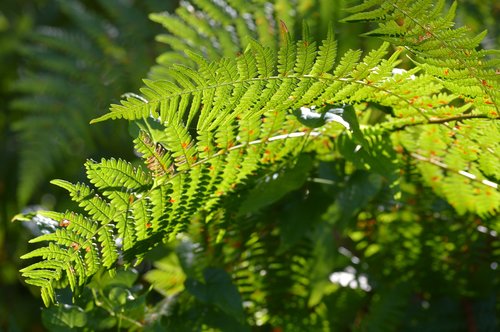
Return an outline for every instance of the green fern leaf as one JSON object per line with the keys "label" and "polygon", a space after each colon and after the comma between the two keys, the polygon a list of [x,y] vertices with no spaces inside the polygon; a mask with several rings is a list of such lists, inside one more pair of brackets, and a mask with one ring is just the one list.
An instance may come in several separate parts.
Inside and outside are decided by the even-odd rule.
{"label": "green fern leaf", "polygon": [[332,27],[328,31],[327,39],[323,41],[323,44],[319,48],[319,54],[318,58],[311,71],[311,75],[318,76],[324,73],[330,72],[335,62],[337,50],[337,44],[334,38],[334,33]]}
{"label": "green fern leaf", "polygon": [[[190,52],[185,53],[194,66],[171,66],[165,69],[166,79],[145,81],[140,95],[129,95],[118,105],[112,105],[109,113],[93,120],[122,119],[134,121],[140,129],[134,145],[149,171],[136,168],[124,161],[112,159],[86,163],[87,174],[96,191],[83,184],[74,185],[60,180],[52,182],[66,189],[85,212],[85,218],[69,214],[57,217],[62,228],[67,220],[75,220],[75,226],[60,229],[34,241],[49,241],[48,247],[37,249],[25,257],[52,258],[65,264],[59,269],[53,264],[44,271],[42,264],[25,273],[43,288],[45,299],[50,300],[51,285],[66,275],[73,291],[96,272],[95,258],[101,255],[105,267],[114,267],[121,251],[126,266],[141,258],[162,239],[171,240],[178,233],[184,231],[195,217],[205,216],[209,219],[231,207],[230,199],[248,191],[262,175],[276,174],[285,167],[290,167],[302,153],[323,151],[322,145],[335,142],[335,152],[352,162],[355,168],[375,171],[395,186],[401,159],[408,157],[415,159],[424,180],[450,202],[456,201],[458,213],[474,212],[486,217],[499,209],[496,203],[487,204],[486,196],[496,197],[498,193],[479,189],[495,183],[490,167],[498,159],[493,153],[481,160],[478,151],[491,144],[473,129],[475,124],[492,121],[484,111],[493,109],[474,100],[469,107],[465,96],[490,98],[476,77],[455,88],[456,81],[444,79],[433,72],[446,61],[430,51],[436,49],[436,44],[414,45],[416,68],[408,71],[397,68],[403,49],[391,51],[389,41],[363,56],[360,51],[348,51],[336,62],[336,44],[331,31],[317,50],[315,41],[309,41],[307,26],[301,41],[293,44],[287,35],[282,38],[283,46],[269,45],[276,36],[263,37],[260,26],[255,33],[267,43],[251,38],[243,53],[214,61],[209,61]],[[261,242],[255,233],[245,243],[256,264],[269,264],[269,272],[275,276],[289,273],[287,264],[265,261],[277,241]],[[373,103],[390,109],[382,124],[370,127],[360,124],[359,117],[367,113],[367,103]],[[195,29],[184,21],[156,17],[172,27],[185,28],[186,42],[200,38]],[[389,19],[395,12],[394,3],[381,4],[371,0],[369,8],[380,5],[381,9],[367,15],[374,19]],[[314,109],[323,121],[313,128],[299,121],[297,110]],[[422,9],[408,4],[408,10],[418,23],[422,15],[434,15],[426,1],[421,0]],[[478,152],[463,156],[463,146],[454,143],[454,134]],[[436,28],[431,32],[444,38],[457,38],[457,34],[449,34]],[[220,5],[199,0],[198,6],[211,10]],[[454,67],[452,74],[461,79],[468,69]],[[227,13],[211,13],[214,19],[224,21]],[[304,263],[304,255],[296,254],[300,257],[294,266],[299,270]],[[345,105],[337,114],[329,109],[331,105]],[[417,24],[398,34],[409,37]],[[242,275],[254,282],[255,277],[245,268]],[[308,293],[297,281],[296,291],[300,294]],[[436,26],[448,29],[447,22],[436,21]],[[399,160],[393,147],[402,145]],[[451,131],[458,121],[468,124]],[[476,206],[469,202],[480,197],[481,204]],[[261,9],[255,9],[262,19],[267,14]],[[462,193],[451,192],[450,188],[462,188]],[[274,30],[271,22],[261,26]],[[265,293],[274,294],[273,290],[266,289]],[[242,2],[232,1],[235,7]],[[437,173],[439,181],[432,180]],[[50,280],[50,288],[44,280]]]}
{"label": "green fern leaf", "polygon": [[[476,49],[485,36],[485,32],[481,33],[474,37],[470,37],[466,28],[452,29],[457,2],[453,3],[446,16],[441,15],[445,2],[439,0],[436,5],[433,1],[425,0],[415,2],[403,1],[374,1],[370,0],[359,6],[350,8],[350,11],[356,13],[346,18],[346,21],[374,19],[380,21],[379,28],[370,32],[394,44],[406,47],[415,55],[415,61],[431,73],[440,77],[446,88],[459,95],[461,94],[480,99],[484,96],[488,100],[491,107],[489,110],[494,116],[498,116],[499,110],[498,105],[500,101],[498,94],[492,87],[500,82],[499,78],[488,79],[484,73],[495,67],[494,62],[486,58],[484,52],[478,51]],[[449,70],[459,69],[463,73],[458,78],[455,70],[455,77],[449,77]],[[364,10],[375,6],[373,11],[368,14]],[[463,84],[463,81],[472,80],[470,84]]]}

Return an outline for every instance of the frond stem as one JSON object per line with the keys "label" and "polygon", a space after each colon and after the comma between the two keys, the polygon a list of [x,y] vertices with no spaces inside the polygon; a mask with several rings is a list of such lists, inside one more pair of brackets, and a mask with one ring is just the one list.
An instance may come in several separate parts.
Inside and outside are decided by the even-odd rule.
{"label": "frond stem", "polygon": [[[149,102],[143,104],[149,106],[152,102],[161,103],[162,101],[185,95],[190,95],[207,90],[230,86],[242,85],[246,83],[257,82],[266,82],[270,80],[280,80],[278,81],[291,80],[312,79],[317,81],[340,82],[351,83],[360,85],[384,92],[400,100],[416,111],[427,120],[430,120],[429,116],[425,114],[422,110],[413,105],[409,101],[397,94],[387,89],[377,86],[372,83],[340,77],[328,77],[305,74],[300,76],[275,76],[251,78],[216,84],[203,86],[191,89],[187,89],[180,92],[170,94],[154,100],[149,100]],[[144,105],[136,105],[132,106],[128,106],[128,112],[136,112]],[[113,111],[104,116],[93,120],[90,123],[101,121],[109,116],[112,117]]]}
{"label": "frond stem", "polygon": [[465,177],[469,179],[490,187],[496,189],[499,187],[497,183],[484,179],[480,179],[475,175],[463,170],[455,169],[435,158],[429,158],[416,153],[411,152],[410,156],[417,160],[429,163],[439,167],[446,170]]}
{"label": "frond stem", "polygon": [[462,114],[464,115],[459,115],[451,117],[445,118],[430,118],[428,122],[422,122],[424,121],[403,124],[394,129],[397,131],[402,130],[408,127],[410,127],[431,124],[444,124],[451,121],[460,121],[472,119],[481,119],[500,120],[500,118],[493,118],[486,116],[488,115],[480,114]]}

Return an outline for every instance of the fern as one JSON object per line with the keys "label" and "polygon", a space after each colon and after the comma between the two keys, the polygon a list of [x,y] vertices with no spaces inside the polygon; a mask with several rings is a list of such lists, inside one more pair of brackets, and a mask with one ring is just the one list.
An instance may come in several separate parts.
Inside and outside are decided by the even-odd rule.
{"label": "fern", "polygon": [[[450,29],[451,15],[440,17],[441,6],[434,7],[424,0],[401,11],[406,2],[386,2],[372,12],[366,10],[378,4],[372,0],[350,10],[363,14],[355,14],[348,19],[377,19],[387,23],[375,32],[384,36],[388,41],[365,55],[356,50],[347,51],[336,60],[338,45],[334,38],[333,29],[329,29],[325,39],[318,43],[310,38],[308,28],[304,25],[302,40],[295,41],[286,24],[273,25],[273,20],[249,30],[249,24],[238,10],[217,8],[219,4],[201,0],[196,2],[203,12],[198,12],[187,2],[179,11],[178,16],[152,16],[177,34],[166,38],[174,50],[163,57],[162,73],[152,73],[159,80],[146,80],[140,95],[131,94],[92,123],[113,119],[127,119],[139,127],[139,133],[133,144],[145,165],[134,167],[125,161],[112,159],[86,163],[87,175],[95,190],[83,184],[72,185],[57,179],[54,183],[66,189],[83,210],[79,213],[43,213],[62,225],[56,232],[36,238],[34,242],[49,241],[48,246],[37,249],[23,258],[41,257],[45,260],[29,266],[22,271],[29,282],[41,286],[45,305],[55,301],[54,290],[61,279],[66,278],[72,290],[76,290],[93,276],[99,267],[113,268],[122,256],[126,265],[135,264],[161,240],[172,240],[177,234],[186,230],[193,218],[204,216],[208,222],[233,208],[232,199],[242,197],[265,175],[270,176],[293,166],[304,153],[341,155],[358,169],[378,172],[372,194],[378,191],[383,180],[389,182],[392,190],[397,190],[398,173],[407,158],[412,158],[424,181],[454,206],[459,214],[471,212],[487,218],[498,211],[500,202],[496,181],[498,157],[495,135],[480,135],[485,128],[498,132],[495,93],[481,82],[485,75],[492,75],[492,62],[484,58],[487,52],[475,51],[478,40],[465,40],[459,46],[485,63],[473,80],[457,80],[473,67],[468,60],[455,51],[444,61],[441,50],[453,46],[463,31]],[[252,264],[265,265],[265,253],[276,249],[264,247],[274,241],[256,243],[257,234],[246,238]],[[374,110],[371,104],[391,110],[380,123],[370,126],[359,120]],[[392,48],[390,43],[405,46],[414,57],[414,68],[404,72],[399,69],[404,48]],[[235,22],[234,31],[251,32],[247,44],[240,37],[220,28],[224,22]],[[420,32],[428,32],[441,43],[407,42]],[[300,118],[304,110],[325,121],[318,126],[310,126]],[[249,7],[254,19],[260,21],[267,14],[264,8],[252,3]],[[400,29],[386,22],[397,19],[396,12],[406,21]],[[297,279],[286,285],[302,293],[307,293]],[[337,108],[341,121],[326,120],[332,108]],[[347,208],[337,214],[349,219],[359,211]],[[279,274],[294,267],[271,262]],[[189,11],[206,23],[195,29]],[[280,42],[277,35],[262,33],[262,29],[281,29]],[[433,29],[418,30],[428,15]],[[191,52],[192,45],[202,46],[202,56]],[[437,74],[447,65],[454,75]],[[244,2],[232,1],[234,7],[241,10]],[[182,64],[167,65],[182,56]],[[176,51],[187,47],[185,57]],[[464,154],[465,149],[473,148],[476,152]],[[298,306],[305,307],[305,300],[301,298]],[[372,197],[367,197],[360,206],[367,204]],[[215,29],[208,29],[211,18]],[[259,203],[248,203],[255,208]]]}
{"label": "fern", "polygon": [[[279,326],[292,331],[320,327],[317,309],[312,310],[308,307],[307,302],[311,289],[306,273],[312,268],[310,262],[313,239],[303,232],[297,237],[288,234],[294,231],[285,225],[293,219],[294,225],[302,229],[310,227],[299,211],[299,204],[280,204],[279,212],[268,208],[256,217],[249,219],[239,217],[235,219],[230,213],[217,214],[217,219],[202,215],[191,223],[189,233],[194,235],[189,238],[192,243],[193,253],[189,263],[180,264],[190,279],[201,279],[207,266],[223,267],[232,275],[233,283],[237,286],[246,306],[246,313],[251,324]],[[296,195],[288,195],[287,198],[314,208],[319,207],[316,200],[312,198],[302,201],[303,190],[299,190]],[[268,189],[284,190],[282,181],[269,181],[258,184]],[[311,166],[311,158],[306,162],[301,162],[300,171]],[[155,279],[152,284],[159,288],[166,283],[160,279]],[[320,214],[328,203],[324,202],[314,215]],[[274,231],[277,227],[285,231],[280,236]],[[283,177],[288,172],[298,172],[298,170],[283,170]],[[237,209],[237,200],[229,204]],[[173,267],[170,263],[170,267],[159,267],[168,271]],[[159,269],[150,274],[160,274]],[[180,259],[184,256],[177,252]],[[171,284],[172,290],[177,286]],[[306,180],[303,175],[302,184]],[[287,299],[286,304],[281,300]],[[188,286],[188,292],[192,293]]]}
{"label": "fern", "polygon": [[258,0],[246,1],[237,0],[221,1],[199,0],[190,2],[181,2],[175,14],[163,13],[150,14],[150,19],[163,25],[169,34],[158,35],[157,40],[168,45],[171,49],[158,57],[158,66],[152,67],[151,76],[155,79],[161,79],[170,78],[169,67],[176,62],[194,68],[199,64],[185,55],[185,50],[200,54],[205,58],[213,61],[224,57],[232,58],[245,50],[250,40],[255,39],[261,44],[276,51],[281,43],[287,38],[287,34],[282,33],[283,26],[292,38],[301,34],[301,29],[304,22],[310,27],[312,36],[325,37],[328,26],[334,18],[338,18],[343,8],[343,1],[300,0],[294,1],[280,0],[264,4]]}
{"label": "fern", "polygon": [[493,87],[500,83],[498,76],[495,72],[495,62],[487,57],[495,52],[484,50],[476,50],[480,43],[484,39],[486,32],[470,38],[466,28],[450,29],[453,25],[457,2],[456,1],[443,17],[442,12],[446,1],[435,2],[424,0],[416,2],[404,1],[365,2],[365,6],[351,8],[352,13],[366,8],[375,7],[372,11],[352,15],[346,18],[347,21],[359,19],[381,21],[377,29],[372,30],[369,34],[380,36],[394,44],[406,47],[419,65],[425,70],[441,81],[444,87],[455,93],[466,97],[465,101],[474,105],[478,112],[493,117],[498,117],[499,113],[498,105],[500,96],[498,90]]}
{"label": "fern", "polygon": [[[301,73],[290,73],[287,77],[275,76],[275,55],[269,50],[255,43],[236,61],[224,60],[207,65],[207,69],[200,70],[192,80],[181,71],[177,72],[177,83],[147,81],[147,88],[142,90],[143,98],[130,97],[121,104],[113,106],[111,112],[97,120],[120,117],[135,119],[144,117],[146,121],[154,121],[156,125],[167,125],[164,130],[140,134],[150,138],[136,140],[139,151],[145,151],[143,157],[147,165],[153,165],[152,185],[142,187],[137,185],[137,181],[125,180],[126,176],[144,178],[139,170],[131,171],[129,166],[120,163],[102,161],[98,166],[87,162],[87,171],[90,180],[105,197],[91,197],[92,191],[84,185],[70,185],[60,181],[54,182],[69,190],[74,200],[95,220],[101,224],[101,228],[111,224],[116,227],[114,238],[122,240],[124,253],[141,256],[139,252],[134,253],[134,245],[150,236],[148,229],[171,236],[183,229],[193,213],[205,206],[217,206],[222,196],[228,194],[260,168],[285,162],[292,155],[300,151],[300,145],[288,138],[298,133],[297,140],[303,140],[310,135],[296,131],[302,126],[292,115],[286,116],[286,110],[296,108],[305,103],[299,98],[289,98],[296,91],[303,91],[308,103],[334,97],[327,94],[327,85],[323,82],[326,78],[340,80],[329,73],[309,74],[316,63],[324,63],[328,52],[318,55],[310,48],[303,49],[304,55],[298,59],[293,68]],[[151,198],[155,190],[167,195],[161,200],[168,203],[157,208],[164,210],[157,214],[162,220],[155,219],[147,211],[158,202],[152,202]],[[102,245],[91,238],[84,239],[103,248],[101,256],[109,258],[118,250],[117,245],[101,234],[106,245]],[[191,119],[190,128],[196,129],[199,138],[207,135],[213,139],[198,139],[185,127],[184,118]],[[376,56],[368,54],[364,61],[380,62],[387,45]],[[248,102],[246,95],[255,98],[255,91],[262,89],[263,99]],[[79,267],[78,276],[83,279],[95,271]],[[227,135],[227,127],[239,128],[239,136]],[[331,37],[323,43],[324,48],[336,47]],[[279,81],[287,81],[286,90],[282,91],[278,87]],[[33,270],[25,270],[25,276],[38,278]],[[68,256],[63,260],[70,265],[75,256]],[[344,78],[346,87],[356,83]],[[58,238],[42,238],[48,240],[60,242]],[[314,81],[320,82],[320,87],[310,83]],[[215,179],[210,183],[203,179]],[[243,107],[244,113],[236,112]],[[163,147],[159,154],[157,146]],[[67,243],[59,243],[66,248]],[[305,44],[300,42],[297,48]],[[305,74],[303,68],[309,68]],[[190,102],[183,102],[187,97]],[[288,150],[288,155],[281,153]],[[240,100],[245,103],[244,109]]]}
{"label": "fern", "polygon": [[[137,4],[118,1],[99,1],[92,6],[85,7],[79,2],[58,1],[57,6],[65,20],[69,22],[66,28],[43,26],[36,29],[21,48],[21,54],[25,62],[19,79],[13,83],[12,89],[20,95],[11,103],[11,107],[22,114],[13,125],[21,143],[20,150],[20,170],[17,194],[21,205],[26,204],[39,192],[44,178],[56,170],[73,174],[77,171],[86,156],[99,157],[111,150],[117,151],[126,137],[123,128],[104,126],[97,131],[83,124],[96,116],[101,108],[125,91],[138,88],[137,82],[145,73],[152,60],[148,56],[147,42],[153,38],[144,14],[155,7],[151,0],[141,8]],[[131,154],[122,148],[122,155]],[[130,26],[131,20],[140,28]],[[117,138],[110,141],[110,133]]]}
{"label": "fern", "polygon": [[[500,84],[497,73],[495,51],[481,50],[476,49],[486,33],[473,37],[469,37],[466,28],[451,29],[456,8],[456,2],[443,17],[444,2],[420,1],[416,3],[403,1],[393,2],[367,1],[360,5],[349,9],[353,13],[345,21],[366,20],[378,21],[378,27],[369,33],[397,45],[405,47],[413,61],[437,82],[452,94],[431,95],[426,98],[417,93],[410,101],[412,105],[416,105],[429,121],[443,124],[441,128],[433,128],[427,125],[409,132],[401,133],[398,137],[407,137],[399,142],[418,160],[426,181],[450,202],[461,213],[472,211],[484,216],[496,213],[499,209],[498,174],[493,174],[487,165],[482,166],[478,159],[479,150],[484,161],[495,159],[495,163],[499,163],[496,145],[498,126],[494,121],[498,119],[499,90],[494,88]],[[486,127],[491,128],[492,136],[479,134]],[[437,120],[442,116],[448,116],[453,121]],[[395,115],[402,117],[410,115],[404,111]],[[456,191],[456,185],[463,189]],[[466,119],[463,125],[459,122]]]}

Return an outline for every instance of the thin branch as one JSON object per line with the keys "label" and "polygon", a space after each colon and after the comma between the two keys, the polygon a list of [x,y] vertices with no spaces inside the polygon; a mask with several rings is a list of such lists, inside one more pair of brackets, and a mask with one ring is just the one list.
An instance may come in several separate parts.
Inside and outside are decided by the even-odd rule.
{"label": "thin branch", "polygon": [[[464,114],[445,118],[431,118],[427,121],[418,121],[411,123],[406,123],[393,129],[396,131],[402,130],[408,127],[410,127],[431,124],[444,124],[448,122],[455,121],[460,121],[472,119],[483,119],[496,120],[500,120],[500,117],[491,118],[486,115],[482,114]],[[392,123],[388,122],[386,123],[389,125]]]}
{"label": "thin branch", "polygon": [[423,161],[434,165],[446,170],[454,173],[468,178],[472,180],[495,189],[499,189],[499,185],[497,183],[487,180],[479,178],[475,175],[463,170],[458,170],[453,168],[437,159],[433,158],[429,158],[416,153],[411,152],[410,156],[420,161]]}

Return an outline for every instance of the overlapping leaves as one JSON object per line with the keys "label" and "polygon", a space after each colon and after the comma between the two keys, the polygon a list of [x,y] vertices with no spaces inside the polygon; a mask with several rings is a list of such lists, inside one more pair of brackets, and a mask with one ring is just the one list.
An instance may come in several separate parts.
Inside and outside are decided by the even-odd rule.
{"label": "overlapping leaves", "polygon": [[[454,204],[459,212],[474,212],[486,215],[497,212],[498,203],[475,205],[465,204],[470,197],[484,199],[493,192],[485,190],[477,192],[477,187],[455,180],[481,176],[482,185],[495,185],[496,174],[492,167],[498,158],[494,151],[487,157],[479,154],[454,172],[444,166],[444,144],[457,152],[457,145],[443,137],[446,130],[465,118],[475,124],[479,121],[492,121],[482,108],[463,104],[459,95],[447,92],[445,83],[430,70],[419,73],[424,65],[408,71],[395,70],[402,48],[389,53],[390,43],[385,44],[363,56],[359,51],[348,51],[336,62],[336,44],[331,30],[319,47],[309,39],[305,28],[303,40],[293,42],[283,25],[283,44],[277,51],[252,40],[241,55],[210,62],[191,52],[186,53],[198,69],[175,64],[168,69],[170,80],[146,80],[140,96],[131,95],[94,122],[122,118],[135,122],[141,131],[133,143],[144,162],[144,167],[135,167],[123,161],[103,160],[99,163],[87,162],[88,177],[97,190],[82,184],[73,185],[59,180],[54,182],[67,190],[85,212],[44,213],[59,223],[60,227],[56,232],[37,238],[34,242],[49,241],[49,245],[27,254],[24,258],[41,257],[46,260],[28,267],[22,271],[30,282],[41,287],[46,304],[54,301],[53,288],[64,277],[75,291],[89,279],[101,265],[111,269],[122,256],[126,265],[133,263],[162,239],[167,239],[184,230],[192,217],[201,211],[208,214],[225,205],[222,197],[249,189],[255,174],[272,174],[285,164],[294,162],[307,144],[316,137],[341,137],[338,146],[341,153],[357,166],[384,173],[384,162],[394,155],[390,132],[403,133],[402,138],[395,138],[403,147],[397,151],[442,170],[446,181],[438,181],[435,190]],[[357,105],[344,108],[343,116],[349,125],[337,127],[334,122],[314,130],[297,120],[296,111],[304,108],[322,115],[335,105]],[[362,111],[365,101],[391,108],[394,114],[385,118],[389,120],[375,129],[360,127],[354,110]],[[460,131],[454,135],[480,143],[479,149],[488,148],[478,132]],[[450,188],[466,193],[452,202]],[[446,162],[463,161],[462,155],[452,153]],[[432,155],[437,140],[443,140],[443,149]],[[421,166],[422,175],[428,180],[427,169]],[[474,113],[467,116],[468,107],[473,107]]]}

